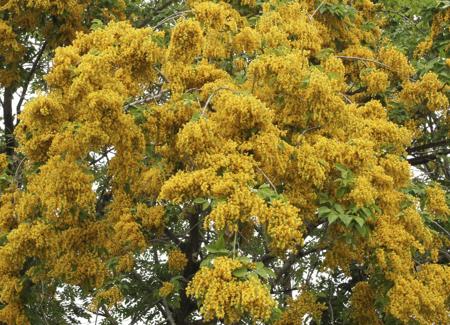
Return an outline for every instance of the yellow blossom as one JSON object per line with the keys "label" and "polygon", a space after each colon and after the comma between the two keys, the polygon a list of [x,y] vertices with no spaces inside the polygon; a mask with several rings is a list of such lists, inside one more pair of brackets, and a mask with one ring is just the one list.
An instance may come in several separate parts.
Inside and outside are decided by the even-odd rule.
{"label": "yellow blossom", "polygon": [[175,288],[173,283],[169,282],[163,282],[163,283],[160,289],[159,290],[159,295],[164,298],[165,298],[172,294]]}
{"label": "yellow blossom", "polygon": [[446,216],[450,215],[450,208],[446,201],[446,195],[444,191],[437,183],[432,186],[428,186],[426,190],[427,198],[427,209],[434,215],[438,218],[441,218],[445,219]]}
{"label": "yellow blossom", "polygon": [[175,250],[171,250],[168,255],[168,264],[169,270],[173,273],[177,274],[182,272],[186,266],[188,262],[186,255],[176,248]]}

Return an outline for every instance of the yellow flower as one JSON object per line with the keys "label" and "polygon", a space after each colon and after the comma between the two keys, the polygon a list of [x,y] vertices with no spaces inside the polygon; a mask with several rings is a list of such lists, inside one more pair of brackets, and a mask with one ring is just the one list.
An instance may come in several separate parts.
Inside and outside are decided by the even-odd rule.
{"label": "yellow flower", "polygon": [[186,290],[187,295],[195,298],[201,303],[200,312],[206,322],[214,319],[225,320],[226,323],[233,323],[241,319],[244,315],[248,315],[255,321],[267,321],[271,315],[273,309],[277,303],[273,300],[267,287],[262,284],[256,276],[249,277],[248,279],[242,281],[232,275],[232,272],[242,266],[242,262],[225,257],[219,257],[214,260],[214,264],[212,268],[202,267],[195,275]]}
{"label": "yellow flower", "polygon": [[174,292],[175,286],[170,282],[163,282],[162,286],[159,290],[159,295],[164,298],[168,297],[170,295]]}
{"label": "yellow flower", "polygon": [[372,95],[385,92],[389,85],[389,81],[388,74],[382,71],[375,70],[375,71],[370,72],[362,77],[362,81],[364,81],[367,86],[367,92]]}
{"label": "yellow flower", "polygon": [[6,154],[0,154],[0,172],[4,170],[8,167],[8,163],[7,156]]}
{"label": "yellow flower", "polygon": [[450,215],[450,208],[446,201],[446,194],[444,190],[438,184],[434,184],[431,186],[427,187],[426,191],[427,197],[427,208],[432,214],[438,218],[443,218],[443,220],[446,220],[446,217]]}
{"label": "yellow flower", "polygon": [[188,63],[193,60],[196,56],[200,54],[202,48],[203,42],[203,32],[200,25],[197,21],[190,19],[179,21],[175,27],[172,32],[170,44],[168,50],[168,56],[170,60],[175,61],[180,61],[186,63]]}
{"label": "yellow flower", "polygon": [[186,255],[184,253],[177,249],[173,250],[171,250],[168,255],[168,267],[171,272],[177,274],[182,272],[186,266],[188,262]]}

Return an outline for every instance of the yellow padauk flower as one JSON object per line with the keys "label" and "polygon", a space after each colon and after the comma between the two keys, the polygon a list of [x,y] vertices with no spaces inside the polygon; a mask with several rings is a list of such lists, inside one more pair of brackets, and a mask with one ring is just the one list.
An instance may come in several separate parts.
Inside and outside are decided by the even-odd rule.
{"label": "yellow padauk flower", "polygon": [[7,155],[5,154],[0,154],[0,172],[1,172],[8,167],[8,162]]}
{"label": "yellow padauk flower", "polygon": [[226,324],[233,324],[246,315],[250,316],[255,321],[267,321],[270,317],[273,309],[277,304],[271,296],[268,288],[255,276],[251,276],[244,280],[241,280],[233,276],[233,271],[243,266],[240,261],[227,257],[218,257],[213,262],[212,268],[202,267],[195,275],[186,290],[187,295],[196,299],[201,303],[200,312],[206,322],[215,319],[224,320]]}
{"label": "yellow padauk flower", "polygon": [[173,273],[177,274],[182,272],[186,266],[188,262],[186,255],[178,249],[174,249],[169,252],[168,257],[168,264],[169,270]]}
{"label": "yellow padauk flower", "polygon": [[446,201],[446,194],[440,185],[436,184],[432,184],[434,185],[427,187],[426,191],[427,199],[427,205],[426,203],[427,208],[432,214],[438,218],[446,219],[445,217],[450,215],[450,208]]}
{"label": "yellow padauk flower", "polygon": [[169,282],[163,282],[163,283],[160,289],[159,290],[159,295],[164,298],[168,297],[170,295],[174,292],[175,287],[173,283]]}

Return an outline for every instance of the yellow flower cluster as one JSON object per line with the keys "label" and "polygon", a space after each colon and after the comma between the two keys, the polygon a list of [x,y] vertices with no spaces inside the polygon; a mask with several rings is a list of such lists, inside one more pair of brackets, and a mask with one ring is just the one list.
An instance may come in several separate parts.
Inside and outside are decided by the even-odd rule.
{"label": "yellow flower cluster", "polygon": [[404,102],[412,106],[415,105],[425,104],[430,111],[447,111],[449,106],[449,101],[444,92],[444,85],[438,78],[437,74],[428,71],[418,82],[406,82],[399,96]]}
{"label": "yellow flower cluster", "polygon": [[272,298],[267,287],[263,285],[256,276],[252,276],[245,280],[240,280],[232,275],[233,271],[243,266],[241,262],[227,257],[219,257],[214,260],[214,264],[212,268],[203,267],[197,272],[192,280],[188,285],[186,292],[188,296],[191,296],[201,301],[200,312],[206,322],[215,319],[224,320],[226,324],[231,324],[236,322],[244,316],[248,315],[255,321],[264,321],[268,320],[276,303]]}
{"label": "yellow flower cluster", "polygon": [[392,47],[384,47],[379,51],[378,56],[381,62],[382,62],[389,67],[389,69],[395,73],[397,77],[404,81],[408,80],[412,75],[415,72],[413,67],[410,65],[406,56],[398,50]]}
{"label": "yellow flower cluster", "polygon": [[348,47],[342,51],[342,55],[346,57],[355,58],[360,58],[354,60],[352,59],[348,60],[345,65],[346,70],[346,74],[353,80],[359,80],[361,73],[361,71],[368,68],[375,69],[376,67],[375,63],[371,60],[375,60],[375,53],[368,48],[357,44]]}
{"label": "yellow flower cluster", "polygon": [[450,294],[450,267],[435,264],[421,266],[423,267],[415,276],[411,275],[407,275],[398,280],[388,294],[390,301],[389,312],[401,321],[407,323],[414,320],[420,324],[427,324],[438,323],[445,324],[450,322],[450,317],[448,313],[448,297]]}
{"label": "yellow flower cluster", "polygon": [[163,283],[160,289],[159,290],[159,295],[164,298],[165,298],[171,295],[174,291],[175,287],[173,283],[169,282],[163,282]]}
{"label": "yellow flower cluster", "polygon": [[372,184],[369,177],[363,176],[359,176],[355,181],[354,186],[349,195],[349,198],[359,207],[368,206],[375,203],[375,201],[379,194],[378,193]]}
{"label": "yellow flower cluster", "polygon": [[431,26],[431,31],[429,35],[421,42],[417,46],[414,52],[414,56],[417,58],[425,56],[428,51],[433,47],[434,41],[437,37],[444,32],[446,28],[446,24],[450,19],[450,9],[447,8],[443,10],[436,10],[434,13]]}
{"label": "yellow flower cluster", "polygon": [[188,260],[185,254],[176,248],[175,250],[171,250],[168,255],[168,265],[169,271],[170,271],[175,274],[181,273],[184,269],[186,266],[188,262]]}
{"label": "yellow flower cluster", "polygon": [[298,209],[290,204],[283,203],[277,200],[272,203],[270,208],[266,217],[267,227],[267,233],[271,239],[270,246],[275,252],[284,252],[288,250],[295,250],[302,242],[302,235],[300,228],[302,225],[302,219],[300,218]]}
{"label": "yellow flower cluster", "polygon": [[5,154],[0,154],[0,172],[4,171],[8,166],[8,162],[7,155]]}
{"label": "yellow flower cluster", "polygon": [[383,324],[375,308],[376,291],[370,286],[368,282],[358,282],[352,290],[352,294],[350,299],[351,303],[351,318],[358,324],[368,324],[379,325]]}
{"label": "yellow flower cluster", "polygon": [[389,79],[388,74],[382,71],[376,70],[362,76],[361,80],[366,84],[367,88],[367,92],[372,95],[385,92],[386,90],[389,86]]}
{"label": "yellow flower cluster", "polygon": [[[121,0],[110,3],[95,3],[87,0],[73,1],[51,0],[35,0],[31,1],[13,0],[1,1],[0,8],[0,45],[1,43],[0,54],[6,61],[7,65],[0,68],[0,84],[8,86],[18,81],[20,77],[18,67],[22,65],[25,59],[26,47],[31,46],[26,35],[37,34],[46,40],[48,50],[70,43],[75,37],[77,32],[87,30],[86,22],[93,20],[92,13],[94,7],[98,18],[107,21],[124,18],[125,1]],[[51,16],[55,19],[45,19]]]}
{"label": "yellow flower cluster", "polygon": [[312,54],[318,52],[323,42],[320,32],[318,21],[310,20],[305,9],[305,5],[301,2],[294,1],[294,2],[279,5],[274,11],[268,11],[258,20],[257,31],[261,34],[263,42],[267,44],[268,48],[276,48],[282,46],[286,46],[303,50],[311,51]]}
{"label": "yellow flower cluster", "polygon": [[141,203],[136,206],[136,216],[141,219],[142,225],[143,227],[147,227],[153,230],[160,230],[164,223],[165,211],[164,206],[157,206],[149,207]]}
{"label": "yellow flower cluster", "polygon": [[426,188],[427,202],[427,207],[428,211],[438,218],[442,218],[442,219],[446,220],[446,217],[450,215],[450,208],[446,201],[446,194],[442,187],[437,184],[432,185],[434,186],[430,186]]}
{"label": "yellow flower cluster", "polygon": [[197,21],[201,23],[204,28],[205,36],[205,41],[203,45],[203,56],[213,59],[221,59],[229,57],[233,50],[233,39],[238,31],[238,29],[244,26],[243,20],[239,13],[229,4],[220,1],[216,3],[209,1],[199,1],[201,2],[191,4]]}
{"label": "yellow flower cluster", "polygon": [[265,209],[265,202],[259,197],[247,188],[237,189],[229,198],[226,202],[219,203],[207,217],[204,222],[205,228],[209,228],[210,224],[212,223],[215,229],[219,231],[225,229],[228,231],[235,232],[238,230],[238,224],[249,222],[251,217],[261,218],[262,215]]}
{"label": "yellow flower cluster", "polygon": [[275,322],[275,325],[299,325],[304,324],[305,316],[312,319],[317,322],[320,322],[322,312],[327,308],[324,303],[317,303],[317,297],[312,293],[308,291],[303,291],[299,296],[294,299],[289,299],[288,301],[286,310],[283,313],[280,319]]}
{"label": "yellow flower cluster", "polygon": [[179,21],[172,32],[170,43],[168,50],[168,57],[170,61],[185,63],[190,63],[195,57],[201,53],[203,42],[203,32],[198,22],[191,19]]}
{"label": "yellow flower cluster", "polygon": [[[41,168],[41,173],[34,176],[28,187],[29,191],[35,195],[39,199],[43,209],[43,214],[46,220],[53,222],[61,226],[78,224],[82,218],[92,218],[95,200],[95,194],[92,190],[93,177],[83,171],[82,166],[77,165],[75,162],[65,160],[57,155],[49,160],[47,164]],[[60,181],[64,178],[64,182]]]}
{"label": "yellow flower cluster", "polygon": [[104,305],[108,308],[111,308],[118,303],[123,299],[123,295],[119,288],[115,286],[105,290],[101,291],[95,294],[95,296],[89,308],[92,312],[97,312],[98,308],[102,305]]}
{"label": "yellow flower cluster", "polygon": [[[21,56],[23,51],[23,46],[16,40],[17,36],[14,32],[10,25],[9,25],[4,21],[0,19],[0,42],[2,45],[0,48],[0,56],[4,59],[6,63],[13,63],[17,58]],[[7,86],[12,82],[11,77],[16,77],[11,72],[7,70],[2,68],[0,71],[0,84]]]}
{"label": "yellow flower cluster", "polygon": [[[20,150],[30,159],[31,164],[24,163],[25,168],[35,169],[35,162],[39,162],[39,171],[28,178],[26,190],[17,190],[1,197],[0,211],[2,234],[7,230],[8,241],[0,249],[0,300],[9,307],[2,309],[1,321],[15,322],[12,317],[21,318],[21,314],[13,315],[12,311],[21,312],[19,301],[21,288],[20,283],[25,261],[31,258],[40,262],[39,267],[25,269],[36,283],[54,278],[63,279],[69,284],[100,288],[111,274],[107,269],[106,262],[112,255],[120,257],[149,246],[132,211],[132,200],[121,193],[125,183],[134,188],[150,177],[137,178],[144,151],[144,136],[132,117],[123,109],[127,99],[143,92],[144,85],[158,77],[152,65],[163,60],[164,52],[153,40],[154,32],[148,29],[133,29],[129,23],[113,23],[103,29],[99,29],[89,34],[80,34],[72,45],[57,50],[52,71],[47,77],[50,94],[40,94],[26,105],[16,135],[20,143]],[[92,171],[87,159],[87,154],[100,153],[113,147],[114,156],[108,163],[108,178],[112,180],[113,199],[110,206],[103,211],[105,218],[96,219],[96,207],[97,199]],[[143,223],[150,227],[160,227],[163,214],[162,208],[154,208]],[[120,269],[131,269],[133,263],[124,259]]]}
{"label": "yellow flower cluster", "polygon": [[261,37],[258,32],[251,28],[245,27],[235,36],[234,41],[234,46],[237,52],[245,52],[250,54],[259,48],[261,44]]}

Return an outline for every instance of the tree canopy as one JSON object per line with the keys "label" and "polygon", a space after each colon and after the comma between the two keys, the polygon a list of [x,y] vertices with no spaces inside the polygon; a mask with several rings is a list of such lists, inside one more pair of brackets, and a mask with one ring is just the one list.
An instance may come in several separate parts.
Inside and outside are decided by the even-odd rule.
{"label": "tree canopy", "polygon": [[446,324],[450,322],[450,261],[449,68],[449,28],[450,5],[448,1],[293,0],[171,1],[106,0],[86,1],[30,0],[0,0],[0,84],[4,123],[0,159],[0,324],[77,324],[84,318],[95,324],[312,324]]}

